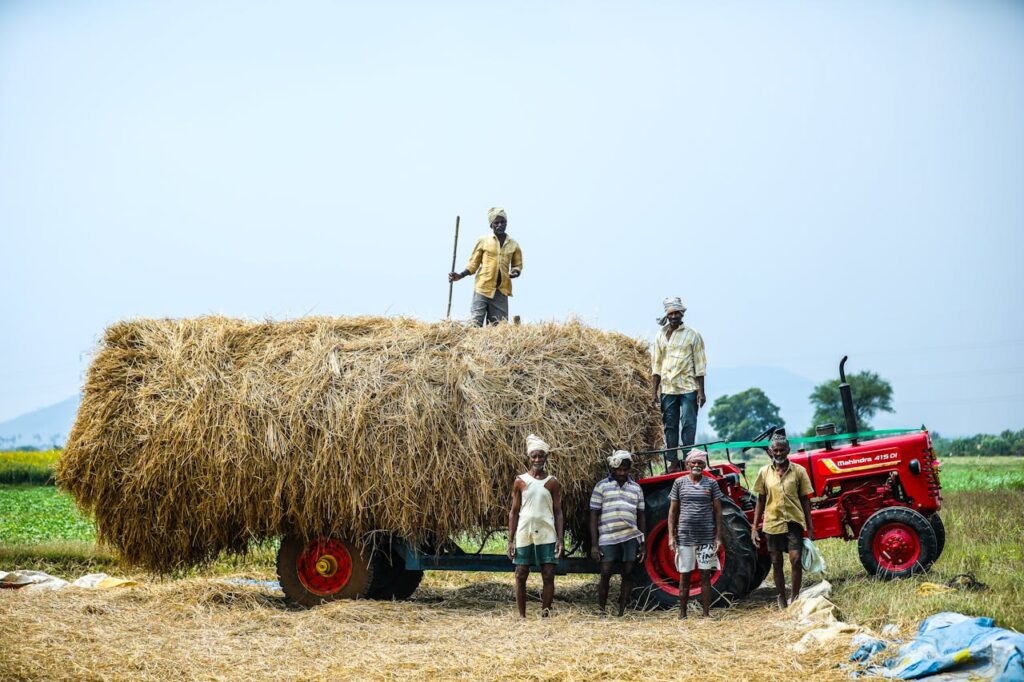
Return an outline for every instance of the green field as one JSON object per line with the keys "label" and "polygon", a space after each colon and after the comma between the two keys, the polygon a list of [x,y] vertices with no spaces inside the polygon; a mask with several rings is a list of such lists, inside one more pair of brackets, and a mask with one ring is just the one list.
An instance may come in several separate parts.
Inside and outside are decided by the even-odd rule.
{"label": "green field", "polygon": [[27,452],[18,451],[10,452],[0,452],[0,484],[32,483],[37,484],[53,484],[53,467],[61,455],[61,450],[49,450],[51,451]]}
{"label": "green field", "polygon": [[[876,627],[889,622],[906,623],[943,610],[995,617],[998,623],[1024,631],[1024,474],[1024,457],[948,458],[942,466],[943,512],[948,540],[945,552],[929,574],[902,581],[883,582],[867,577],[858,560],[856,543],[829,539],[818,544],[828,563],[827,577],[835,586],[834,599],[849,620]],[[118,565],[116,558],[96,546],[94,525],[77,511],[69,498],[50,485],[0,485],[0,571],[20,568],[42,570],[70,579],[94,571],[131,575],[132,570]],[[243,556],[224,556],[214,564],[178,575],[242,575],[254,578],[273,578],[275,549],[272,542]],[[917,592],[922,582],[943,582],[966,572],[988,586],[986,590],[925,595]],[[748,468],[752,475],[759,462],[753,461]]]}

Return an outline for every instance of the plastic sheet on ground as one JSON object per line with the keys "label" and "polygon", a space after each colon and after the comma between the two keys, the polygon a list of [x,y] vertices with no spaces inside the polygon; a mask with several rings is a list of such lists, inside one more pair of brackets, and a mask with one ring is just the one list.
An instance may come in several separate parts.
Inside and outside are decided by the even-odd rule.
{"label": "plastic sheet on ground", "polygon": [[791,645],[792,649],[800,654],[828,644],[841,637],[851,636],[864,631],[861,626],[841,621],[838,607],[828,599],[832,588],[831,584],[826,581],[822,581],[801,592],[798,598],[789,605],[789,612],[795,617],[798,626],[810,627],[797,642]]}
{"label": "plastic sheet on ground", "polygon": [[995,627],[992,619],[985,617],[974,618],[951,612],[943,612],[923,620],[914,640],[902,646],[895,655],[881,664],[872,664],[862,670],[866,674],[902,679],[916,679],[938,674],[940,680],[990,679],[999,682],[1024,681],[1024,634]]}
{"label": "plastic sheet on ground", "polygon": [[83,576],[71,583],[71,587],[78,587],[92,589],[109,589],[119,587],[127,587],[137,585],[136,581],[125,579],[111,577],[104,573],[97,573]]}
{"label": "plastic sheet on ground", "polygon": [[229,584],[262,587],[274,592],[283,592],[281,587],[279,581],[269,580],[263,580],[240,578],[230,578],[222,581]]}
{"label": "plastic sheet on ground", "polygon": [[954,592],[955,588],[942,584],[931,582],[921,582],[916,589],[916,593],[920,595],[928,595],[930,594]]}
{"label": "plastic sheet on ground", "polygon": [[20,570],[9,572],[0,571],[0,587],[28,591],[44,591],[60,589],[70,584],[64,580],[40,571]]}
{"label": "plastic sheet on ground", "polygon": [[57,590],[69,587],[76,587],[90,589],[106,589],[137,585],[135,581],[111,577],[103,573],[85,575],[71,583],[41,571],[23,570],[9,572],[0,571],[0,588],[9,588],[23,590],[28,592]]}

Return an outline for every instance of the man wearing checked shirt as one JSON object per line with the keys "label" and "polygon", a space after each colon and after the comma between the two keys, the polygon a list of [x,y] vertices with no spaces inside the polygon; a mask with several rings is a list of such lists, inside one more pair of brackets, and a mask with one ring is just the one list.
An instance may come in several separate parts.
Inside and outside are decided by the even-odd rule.
{"label": "man wearing checked shirt", "polygon": [[605,614],[610,580],[616,564],[621,564],[622,579],[619,600],[618,615],[622,616],[633,585],[632,577],[636,562],[642,562],[644,557],[645,513],[644,495],[640,486],[630,478],[631,453],[618,449],[607,459],[610,475],[595,486],[590,502],[591,557],[600,563],[600,579],[598,589],[598,601],[601,614]]}
{"label": "man wearing checked shirt", "polygon": [[[679,297],[664,299],[665,316],[658,320],[663,329],[656,336],[652,360],[653,388],[653,401],[661,408],[669,468],[670,473],[679,470],[678,456],[675,447],[694,445],[698,407],[703,407],[706,401],[704,386],[706,367],[706,358],[703,338],[693,329],[682,324],[686,308]],[[680,439],[680,421],[682,426]]]}

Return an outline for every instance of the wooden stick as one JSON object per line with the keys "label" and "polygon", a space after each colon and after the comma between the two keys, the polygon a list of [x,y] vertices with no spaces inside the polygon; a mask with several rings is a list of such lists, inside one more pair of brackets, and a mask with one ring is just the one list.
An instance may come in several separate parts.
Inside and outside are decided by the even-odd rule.
{"label": "wooden stick", "polygon": [[[458,238],[459,234],[460,216],[457,215],[455,225],[455,233],[451,268],[450,272],[455,272],[457,252]],[[448,302],[447,306],[446,319],[450,318],[450,314],[452,302],[453,282],[449,282]]]}

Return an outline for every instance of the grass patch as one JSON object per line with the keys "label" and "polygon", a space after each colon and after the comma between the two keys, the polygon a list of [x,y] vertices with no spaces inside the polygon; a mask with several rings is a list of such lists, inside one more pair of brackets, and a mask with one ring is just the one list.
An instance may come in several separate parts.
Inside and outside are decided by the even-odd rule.
{"label": "grass patch", "polygon": [[17,485],[13,486],[0,486],[0,545],[72,540],[95,541],[96,536],[94,527],[91,521],[79,513],[71,497],[50,486]]}
{"label": "grass patch", "polygon": [[960,457],[941,460],[942,464],[940,478],[944,492],[975,490],[1024,490],[1024,457]]}
{"label": "grass patch", "polygon": [[0,570],[38,570],[70,581],[87,574],[101,572],[112,573],[119,569],[117,558],[98,547],[94,541],[74,540],[14,544],[0,544]]}
{"label": "grass patch", "polygon": [[28,484],[53,485],[53,468],[61,454],[61,450],[49,450],[51,451],[34,452],[14,451],[0,452],[0,484]]}

